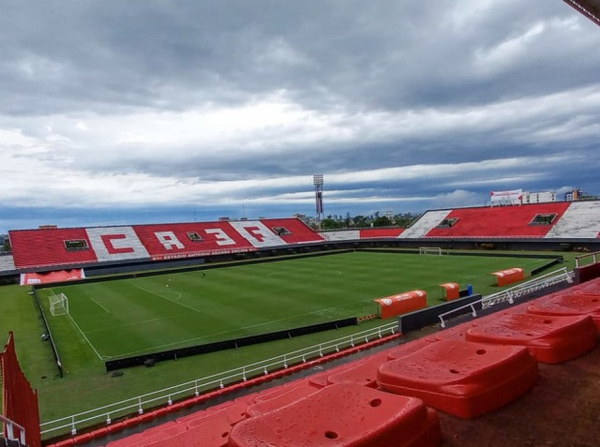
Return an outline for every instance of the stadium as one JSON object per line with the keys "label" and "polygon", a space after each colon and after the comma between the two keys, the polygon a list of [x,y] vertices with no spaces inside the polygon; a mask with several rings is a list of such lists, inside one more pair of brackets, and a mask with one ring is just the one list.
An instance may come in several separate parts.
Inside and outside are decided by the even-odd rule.
{"label": "stadium", "polygon": [[[330,386],[340,383],[388,394],[381,371],[396,358],[425,350],[438,343],[465,342],[464,325],[474,317],[490,323],[492,335],[501,315],[526,315],[547,321],[550,315],[574,326],[542,332],[534,320],[511,322],[513,333],[538,331],[533,344],[521,338],[515,343],[543,364],[559,364],[593,352],[597,337],[597,304],[600,239],[600,201],[572,201],[433,210],[426,212],[408,228],[369,228],[357,230],[316,231],[297,218],[73,228],[44,228],[9,231],[12,253],[2,256],[2,277],[6,285],[2,312],[23,316],[13,320],[20,363],[39,391],[29,400],[38,401],[42,440],[53,445],[148,445],[153,439],[201,439],[201,445],[226,445],[230,434],[255,421],[255,406],[283,405],[286,400],[302,402],[315,392],[363,392]],[[492,396],[479,403],[456,403],[450,407],[427,396],[422,398],[434,408],[468,420],[506,405],[504,397]],[[565,304],[538,315],[531,309],[554,297],[569,296],[580,287],[590,300],[589,308],[565,311]],[[4,413],[18,424],[36,430],[22,423],[25,384],[10,389],[5,369],[4,396],[14,393]],[[418,445],[435,445],[443,436],[430,408],[414,436]],[[530,361],[523,389],[509,398],[515,400],[535,386],[539,374]],[[222,412],[235,402],[246,407],[245,417],[233,422]],[[383,436],[392,436],[405,422],[397,419]],[[202,432],[210,426],[211,440],[217,426],[220,435],[209,443]],[[441,334],[434,339],[414,336],[423,330]],[[259,386],[278,397],[270,405]],[[500,329],[488,342],[503,345]],[[221,437],[224,422],[230,425],[226,437]]]}
{"label": "stadium", "polygon": [[[2,393],[0,447],[140,447],[166,445],[211,447],[386,446],[427,447],[599,445],[600,199],[570,185],[549,192],[549,180],[596,186],[589,135],[596,136],[595,105],[598,88],[593,73],[593,42],[579,22],[600,24],[598,1],[564,0],[572,17],[541,4],[521,8],[496,2],[439,7],[355,8],[275,7],[254,24],[255,9],[149,4],[148,8],[62,5],[60,21],[54,22],[55,10],[6,7],[2,34],[11,38],[0,67],[7,81],[0,113],[0,173],[3,177],[0,265],[0,387]],[[347,204],[433,203],[409,222],[379,225],[324,215],[323,174],[314,175],[316,218],[304,214],[313,193],[302,190],[308,165],[336,175],[337,213]],[[243,217],[183,219],[176,212],[197,202],[212,213],[240,205]],[[478,201],[484,188],[510,188],[521,183],[543,191],[492,190],[487,204]],[[549,75],[548,53],[564,68],[553,80]],[[166,220],[154,219],[146,206],[160,208]],[[515,22],[516,26],[496,29],[494,22]],[[133,214],[111,214],[114,206]],[[584,53],[590,61],[573,62]]]}

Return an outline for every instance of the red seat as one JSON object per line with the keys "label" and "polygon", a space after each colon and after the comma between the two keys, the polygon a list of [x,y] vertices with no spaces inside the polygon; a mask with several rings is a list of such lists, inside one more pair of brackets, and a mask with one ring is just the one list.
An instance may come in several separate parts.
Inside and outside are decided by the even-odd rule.
{"label": "red seat", "polygon": [[596,295],[580,294],[574,294],[567,291],[562,291],[538,299],[533,303],[527,307],[527,312],[534,314],[552,316],[566,316],[589,315],[592,317],[599,331],[600,331],[600,296]]}
{"label": "red seat", "polygon": [[540,362],[556,364],[570,360],[577,357],[590,350],[596,345],[598,336],[593,320],[588,316],[548,316],[529,314],[508,313],[481,324],[474,322],[466,332],[466,341],[506,345],[526,346],[532,355]]}
{"label": "red seat", "polygon": [[381,388],[394,393],[421,398],[426,404],[456,416],[464,418],[472,418],[486,413],[502,406],[515,399],[533,386],[538,377],[537,363],[526,348],[510,346],[497,346],[453,340],[440,340],[426,346],[411,354],[383,364],[380,368],[378,378]]}
{"label": "red seat", "polygon": [[330,384],[337,383],[350,382],[373,388],[377,388],[377,373],[379,368],[383,363],[388,361],[387,351],[367,357],[359,361],[353,362],[344,366],[343,368],[337,367],[328,377],[328,381]]}
{"label": "red seat", "polygon": [[439,423],[436,412],[426,407],[419,399],[402,396],[398,396],[350,383],[332,385],[298,401],[244,421],[235,426],[230,436],[228,447],[255,447],[259,446],[282,447],[300,446],[305,447],[341,446],[366,447],[426,447],[439,445],[441,437]]}
{"label": "red seat", "polygon": [[313,386],[307,381],[303,381],[299,383],[294,383],[295,386],[283,386],[275,388],[273,391],[266,396],[257,396],[255,404],[249,406],[247,410],[249,417],[253,417],[262,414],[266,413],[272,410],[277,409],[290,403],[293,403],[317,392],[320,388]]}

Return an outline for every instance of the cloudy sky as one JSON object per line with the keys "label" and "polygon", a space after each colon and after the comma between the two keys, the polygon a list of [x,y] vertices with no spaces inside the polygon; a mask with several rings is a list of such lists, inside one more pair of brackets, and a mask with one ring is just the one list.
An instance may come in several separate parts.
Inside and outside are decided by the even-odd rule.
{"label": "cloudy sky", "polygon": [[312,174],[325,175],[325,214],[366,214],[376,211],[415,212],[444,207],[486,205],[491,191],[522,188],[527,191],[563,191],[575,187],[600,195],[600,28],[559,0],[374,0],[283,0],[92,0],[43,2],[24,0],[0,4],[0,232],[52,223],[66,226],[206,220],[220,217],[280,217],[315,212]]}

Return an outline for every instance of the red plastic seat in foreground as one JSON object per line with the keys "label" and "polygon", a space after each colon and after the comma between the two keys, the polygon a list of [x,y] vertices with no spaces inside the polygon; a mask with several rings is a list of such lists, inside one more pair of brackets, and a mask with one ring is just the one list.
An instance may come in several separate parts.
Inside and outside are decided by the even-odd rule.
{"label": "red plastic seat in foreground", "polygon": [[318,391],[320,389],[312,385],[306,380],[298,383],[293,386],[278,387],[272,392],[266,395],[260,395],[256,397],[256,402],[248,407],[247,410],[249,417],[253,417],[273,410],[311,395]]}
{"label": "red plastic seat in foreground", "polygon": [[322,447],[328,445],[339,447],[347,446],[360,447],[426,447],[439,445],[441,438],[439,422],[436,412],[427,408],[421,400],[404,396],[398,396],[351,383],[342,383],[328,386],[309,396],[275,410],[254,417],[241,422],[235,426],[229,438],[228,447],[254,447],[258,446],[281,447]]}
{"label": "red plastic seat in foreground", "polygon": [[518,314],[508,313],[482,324],[472,323],[472,327],[466,331],[466,341],[495,344],[523,346],[528,348],[530,352],[539,362],[555,364],[564,362],[575,358],[592,349],[597,343],[598,336],[596,327],[590,316],[549,316],[529,314]]}
{"label": "red plastic seat in foreground", "polygon": [[379,371],[378,380],[382,389],[398,394],[421,398],[427,405],[456,416],[464,418],[473,418],[498,408],[514,400],[534,385],[538,377],[538,364],[526,348],[502,345],[490,345],[454,340],[440,340],[426,346],[411,354],[383,364]]}
{"label": "red plastic seat in foreground", "polygon": [[572,294],[567,291],[562,291],[539,298],[533,303],[527,307],[527,312],[532,314],[556,316],[590,315],[593,319],[599,332],[600,330],[600,296],[595,294]]}

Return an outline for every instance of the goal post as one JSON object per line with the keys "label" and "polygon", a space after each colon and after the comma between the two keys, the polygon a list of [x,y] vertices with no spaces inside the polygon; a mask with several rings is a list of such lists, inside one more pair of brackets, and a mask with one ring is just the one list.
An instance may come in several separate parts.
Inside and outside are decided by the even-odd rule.
{"label": "goal post", "polygon": [[51,314],[54,316],[69,314],[69,304],[67,296],[63,293],[57,294],[59,295],[54,294],[49,296],[49,305]]}
{"label": "goal post", "polygon": [[419,254],[422,255],[432,254],[435,255],[442,255],[442,251],[441,247],[419,247]]}

